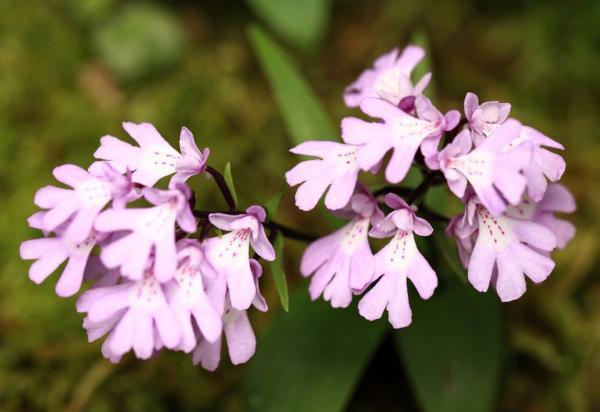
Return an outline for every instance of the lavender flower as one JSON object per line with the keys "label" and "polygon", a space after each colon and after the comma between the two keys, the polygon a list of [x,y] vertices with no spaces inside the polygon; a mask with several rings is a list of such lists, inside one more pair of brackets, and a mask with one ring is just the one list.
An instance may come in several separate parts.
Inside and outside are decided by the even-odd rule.
{"label": "lavender flower", "polygon": [[[507,201],[511,204],[518,204],[525,189],[526,180],[521,172],[527,165],[531,158],[531,146],[526,144],[518,145],[506,151],[505,147],[520,134],[521,124],[514,120],[510,120],[506,122],[478,147],[471,151],[472,142],[469,130],[464,130],[448,145],[439,153],[437,162],[445,176],[451,191],[459,197],[463,197],[469,182],[482,203],[493,215],[501,215],[505,210]],[[427,164],[434,169],[438,166],[430,157]]]}
{"label": "lavender flower", "polygon": [[202,246],[199,242],[191,240],[183,240],[179,242],[180,248],[178,255],[179,265],[175,274],[174,280],[165,285],[165,292],[171,308],[178,319],[182,330],[182,339],[177,348],[190,353],[196,345],[197,341],[194,330],[195,325],[205,339],[210,342],[214,342],[220,337],[222,329],[221,316],[211,303],[205,291],[204,283],[211,280],[215,275],[211,273],[206,275],[208,269],[206,265],[201,269],[204,258]]}
{"label": "lavender flower", "polygon": [[522,129],[520,137],[515,141],[511,142],[512,145],[528,142],[533,146],[531,162],[524,168],[523,173],[527,181],[527,189],[529,197],[536,202],[541,200],[543,197],[548,185],[547,181],[556,182],[561,178],[566,168],[566,164],[563,158],[559,155],[547,149],[548,148],[563,150],[564,148],[561,144],[544,135],[540,132],[525,125]]}
{"label": "lavender flower", "polygon": [[[33,282],[40,284],[56,270],[63,262],[68,261],[56,285],[56,293],[62,297],[72,296],[80,289],[93,247],[104,237],[92,230],[88,238],[81,242],[75,242],[65,234],[64,225],[56,228],[56,236],[24,241],[20,247],[20,255],[23,260],[37,260],[30,266],[29,277]],[[42,222],[45,212],[34,214],[29,220],[31,226],[38,229],[42,228]]]}
{"label": "lavender flower", "polygon": [[151,357],[155,350],[163,345],[168,348],[173,349],[179,344],[181,337],[181,328],[176,316],[166,300],[163,287],[155,276],[150,264],[142,279],[137,281],[131,281],[113,286],[94,288],[84,293],[77,302],[77,311],[83,313],[88,313],[83,325],[87,329],[90,341],[97,339],[110,332],[102,347],[103,354],[113,362],[118,362],[123,355],[132,349],[138,358],[147,359]]}
{"label": "lavender flower", "polygon": [[[218,276],[206,291],[216,311],[222,315],[223,330],[231,362],[235,365],[245,363],[254,355],[256,346],[256,338],[247,315],[247,311],[235,309],[231,304],[230,298],[227,292],[226,279]],[[193,353],[193,364],[200,364],[209,371],[213,371],[219,366],[222,342],[222,338],[220,336],[214,343],[200,337],[198,344]],[[250,266],[256,289],[256,295],[252,304],[263,313],[267,311],[267,305],[258,288],[258,280],[262,274],[262,269],[256,260],[250,259]]]}
{"label": "lavender flower", "polygon": [[[64,230],[67,237],[77,243],[82,242],[89,237],[96,217],[111,199],[124,195],[130,190],[130,185],[124,184],[121,179],[110,178],[115,175],[104,174],[104,176],[94,175],[75,165],[67,164],[54,169],[53,174],[58,181],[72,187],[72,189],[66,189],[53,186],[46,186],[37,191],[34,202],[37,206],[49,210],[43,216],[42,225],[45,231],[54,231],[59,225],[66,224]],[[118,175],[125,180],[125,177]]]}
{"label": "lavender flower", "polygon": [[351,302],[353,292],[362,291],[371,280],[375,271],[375,263],[368,239],[369,226],[371,221],[377,222],[383,218],[382,213],[378,208],[376,200],[365,190],[360,190],[351,199],[345,211],[345,215],[350,217],[351,221],[339,230],[312,243],[303,254],[300,270],[303,276],[307,277],[313,274],[309,290],[312,300],[316,299],[323,293],[325,300],[331,302],[332,307],[347,307]]}
{"label": "lavender flower", "polygon": [[464,109],[465,115],[472,133],[472,137],[477,146],[488,136],[489,136],[507,119],[512,106],[508,103],[501,103],[497,101],[489,101],[479,105],[479,100],[476,94],[470,92],[466,94],[464,102]]}
{"label": "lavender flower", "polygon": [[296,205],[302,210],[312,210],[329,186],[329,191],[325,199],[325,206],[332,210],[341,209],[347,204],[354,191],[360,169],[356,161],[356,154],[359,147],[328,141],[308,141],[297,146],[290,150],[292,153],[304,155],[320,157],[320,160],[314,159],[301,162],[286,173],[286,180],[290,186],[300,185],[296,193]]}
{"label": "lavender flower", "polygon": [[435,273],[428,263],[418,250],[414,240],[414,234],[421,236],[429,236],[433,230],[427,221],[416,216],[413,209],[398,196],[394,194],[388,194],[385,199],[387,205],[394,210],[384,220],[371,230],[370,235],[374,237],[394,237],[387,245],[375,255],[375,274],[374,285],[358,304],[359,313],[368,320],[379,319],[387,308],[390,322],[394,328],[400,328],[408,326],[412,320],[412,313],[408,302],[407,277],[414,284],[420,296],[424,299],[431,297],[437,285],[437,278]]}
{"label": "lavender flower", "polygon": [[151,253],[155,253],[155,271],[157,279],[162,282],[170,280],[174,275],[177,265],[175,239],[175,222],[184,231],[191,233],[196,230],[196,222],[193,216],[188,203],[191,193],[185,184],[177,184],[172,189],[164,191],[156,189],[146,188],[142,192],[145,199],[156,206],[151,208],[111,209],[105,211],[97,217],[95,224],[96,231],[105,232],[123,231],[127,233],[103,248],[101,255],[104,264],[110,268],[120,267],[122,275],[134,280],[141,280]]}
{"label": "lavender flower", "polygon": [[386,179],[392,183],[397,183],[403,180],[407,173],[419,148],[426,157],[433,155],[437,150],[437,146],[444,131],[452,130],[458,123],[460,117],[458,112],[454,110],[443,115],[433,107],[430,101],[424,96],[417,96],[415,103],[417,117],[412,116],[389,103],[380,99],[369,98],[362,101],[360,105],[361,110],[369,116],[383,120],[383,122],[367,122],[357,118],[349,117],[342,120],[342,135],[344,142],[358,146],[356,159],[361,169],[369,170],[377,166],[389,150],[393,148],[393,153],[385,172]]}
{"label": "lavender flower", "polygon": [[540,202],[536,203],[526,195],[520,204],[516,206],[510,206],[506,212],[507,216],[524,220],[529,220],[541,224],[546,227],[556,236],[557,242],[557,247],[561,249],[565,247],[575,234],[575,228],[573,224],[557,217],[553,214],[557,212],[566,213],[571,213],[575,211],[576,207],[575,200],[572,194],[561,184],[551,183],[546,191],[544,196]]}
{"label": "lavender flower", "polygon": [[203,173],[205,170],[208,157],[211,151],[206,147],[202,152],[197,146],[193,135],[186,127],[182,127],[180,134],[180,148],[182,156],[177,159],[175,165],[175,169],[176,175],[172,178],[177,182],[185,182],[189,177]]}
{"label": "lavender flower", "polygon": [[186,127],[182,128],[180,136],[180,144],[181,154],[171,147],[151,123],[136,123],[124,122],[123,127],[140,146],[136,147],[113,136],[105,136],[101,138],[101,145],[94,154],[96,158],[108,161],[120,172],[133,171],[132,180],[146,186],[152,186],[162,178],[174,174],[173,182],[183,182],[189,177],[203,172],[209,152],[208,148],[201,152],[196,145],[192,134]]}
{"label": "lavender flower", "polygon": [[514,300],[522,296],[526,289],[525,275],[536,283],[540,283],[546,279],[554,267],[554,262],[542,252],[549,252],[557,246],[556,238],[552,232],[541,224],[526,220],[512,218],[506,215],[493,216],[476,197],[472,197],[468,200],[465,212],[465,219],[477,232],[477,238],[468,265],[468,278],[472,285],[480,292],[485,292],[492,283],[503,302]]}
{"label": "lavender flower", "polygon": [[[556,182],[562,177],[566,167],[565,159],[545,148],[564,150],[562,145],[533,128],[523,125],[519,135],[512,140],[504,150],[529,142],[533,147],[531,160],[524,168],[523,173],[527,181],[527,187],[530,198],[537,202],[541,200],[547,188],[547,181]],[[471,136],[477,147],[506,121],[511,108],[510,104],[491,101],[479,105],[478,97],[472,93],[467,93],[465,100],[465,111],[471,131]]]}
{"label": "lavender flower", "polygon": [[363,99],[371,97],[376,97],[384,99],[397,106],[404,97],[420,95],[428,84],[431,78],[431,73],[425,74],[414,86],[411,80],[411,73],[415,66],[423,59],[425,52],[421,47],[411,45],[406,47],[400,54],[398,49],[394,49],[378,58],[374,63],[373,68],[368,69],[361,74],[357,80],[346,88],[343,97],[347,107],[358,107]]}
{"label": "lavender flower", "polygon": [[215,213],[209,215],[210,223],[218,228],[230,232],[220,237],[209,238],[205,244],[205,255],[209,264],[213,267],[220,277],[226,280],[228,290],[231,301],[232,307],[238,310],[245,310],[251,305],[256,295],[257,291],[251,269],[249,253],[249,245],[260,256],[268,261],[272,261],[276,258],[273,247],[267,238],[262,224],[266,218],[266,211],[261,206],[252,206],[246,209],[246,213],[235,215]]}

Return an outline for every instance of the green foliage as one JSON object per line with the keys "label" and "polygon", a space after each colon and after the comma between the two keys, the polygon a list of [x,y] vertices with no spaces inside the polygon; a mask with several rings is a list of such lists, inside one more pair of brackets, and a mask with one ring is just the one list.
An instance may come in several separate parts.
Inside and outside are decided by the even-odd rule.
{"label": "green foliage", "polygon": [[495,403],[501,367],[503,342],[501,322],[500,307],[496,297],[491,294],[480,294],[469,286],[459,284],[453,281],[438,288],[433,297],[426,301],[415,296],[410,300],[414,318],[411,326],[396,333],[396,340],[410,381],[420,405],[425,412],[483,412],[496,410]]}
{"label": "green foliage", "polygon": [[277,211],[282,199],[286,189],[287,185],[284,178],[281,182],[280,187],[276,193],[264,204],[269,219],[273,219],[276,217]]}
{"label": "green foliage", "polygon": [[238,199],[236,190],[232,174],[231,167],[231,163],[227,162],[225,166],[223,176],[227,185],[228,188],[232,196],[235,208],[237,208],[238,204]]}
{"label": "green foliage", "polygon": [[291,412],[317,411],[338,412],[343,411],[362,372],[381,340],[386,330],[386,322],[369,322],[359,317],[356,307],[336,311],[321,299],[311,302],[308,296],[307,285],[302,285],[291,297],[292,312],[278,314],[262,337],[255,356],[250,362],[245,381],[243,402],[245,411],[278,412],[282,411]]}
{"label": "green foliage", "polygon": [[281,48],[261,29],[256,25],[249,27],[248,34],[255,53],[270,84],[294,144],[298,144],[308,140],[331,139],[336,138],[336,133],[322,106],[315,96],[297,68],[292,64],[289,58]]}
{"label": "green foliage", "polygon": [[325,33],[329,17],[329,12],[331,4],[331,0],[288,0],[284,1],[276,0],[247,0],[248,4],[258,16],[262,19],[275,31],[285,39],[297,46],[306,49],[313,49],[318,45]]}
{"label": "green foliage", "polygon": [[276,256],[276,259],[271,264],[271,270],[276,288],[279,296],[282,307],[286,312],[289,311],[289,296],[286,275],[283,268],[284,250],[284,237],[279,233],[275,238],[273,244]]}
{"label": "green foliage", "polygon": [[124,7],[117,18],[111,21],[97,32],[95,36],[95,41],[100,57],[115,74],[124,80],[138,80],[145,76],[156,73],[167,67],[171,67],[181,58],[183,50],[183,36],[175,19],[163,10],[148,4],[138,4],[134,3]]}

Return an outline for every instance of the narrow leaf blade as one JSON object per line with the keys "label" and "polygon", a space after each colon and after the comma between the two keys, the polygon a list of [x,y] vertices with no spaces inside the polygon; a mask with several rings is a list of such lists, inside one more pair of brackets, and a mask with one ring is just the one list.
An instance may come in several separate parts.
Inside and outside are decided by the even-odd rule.
{"label": "narrow leaf blade", "polygon": [[280,312],[261,339],[255,356],[249,365],[245,381],[244,394],[244,411],[278,412],[282,411],[291,412],[317,411],[338,412],[343,411],[363,371],[372,355],[379,345],[386,330],[386,322],[369,322],[359,317],[355,305],[350,308],[333,310],[323,299],[311,303],[304,284],[291,298],[292,311],[288,313]]}
{"label": "narrow leaf blade", "polygon": [[248,35],[256,55],[269,82],[289,132],[295,144],[299,144],[307,140],[333,139],[337,137],[336,132],[320,103],[317,99],[299,71],[292,63],[283,50],[258,26],[254,25],[248,29]]}
{"label": "narrow leaf blade", "polygon": [[269,219],[274,219],[276,216],[277,210],[285,192],[287,186],[285,180],[282,181],[278,190],[264,205],[268,215]]}
{"label": "narrow leaf blade", "polygon": [[275,284],[280,300],[282,307],[287,313],[289,309],[289,299],[287,281],[285,273],[283,269],[283,255],[284,237],[279,233],[274,240],[274,246],[276,258],[271,264],[271,269]]}
{"label": "narrow leaf blade", "polygon": [[263,20],[278,34],[286,40],[303,49],[313,49],[318,45],[324,34],[328,23],[331,0],[246,0],[251,9]]}
{"label": "narrow leaf blade", "polygon": [[233,180],[231,168],[231,163],[229,162],[228,161],[225,167],[223,175],[226,183],[232,195],[236,209],[238,204],[238,200],[234,182]]}

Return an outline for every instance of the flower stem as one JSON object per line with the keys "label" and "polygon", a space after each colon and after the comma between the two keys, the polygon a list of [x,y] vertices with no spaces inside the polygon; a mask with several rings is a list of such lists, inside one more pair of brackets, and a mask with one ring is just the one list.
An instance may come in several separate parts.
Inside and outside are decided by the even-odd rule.
{"label": "flower stem", "polygon": [[222,174],[210,165],[207,165],[205,170],[214,178],[215,182],[220,190],[230,210],[232,211],[236,210],[234,198]]}
{"label": "flower stem", "polygon": [[429,220],[433,220],[438,221],[438,222],[447,224],[450,220],[448,217],[444,216],[433,211],[423,205],[422,204],[419,208],[419,213],[425,217]]}
{"label": "flower stem", "polygon": [[208,218],[210,214],[217,213],[222,213],[234,215],[241,214],[245,213],[245,212],[237,210],[230,210],[226,211],[218,210],[211,211],[203,210],[193,210],[192,213],[196,216],[194,217],[207,219]]}
{"label": "flower stem", "polygon": [[[444,179],[438,171],[427,173],[421,183],[414,190],[397,186],[386,186],[375,191],[373,195],[378,196],[387,193],[395,193],[401,196],[406,197],[407,203],[414,203],[419,201],[427,192],[430,187],[438,183],[438,181]],[[229,208],[227,212],[215,211],[192,210],[195,217],[206,219],[212,213],[218,213],[241,214],[245,212],[236,210],[234,199],[222,174],[210,165],[207,165],[206,170],[214,179],[222,194]],[[269,221],[264,224],[273,233],[278,232],[287,238],[309,242],[316,240],[316,236],[302,232],[273,221]],[[442,222],[448,222],[448,218],[438,214],[422,206],[421,210],[423,214],[432,219]],[[206,235],[206,232],[210,226],[203,228],[202,238]]]}
{"label": "flower stem", "polygon": [[[429,188],[442,182],[443,182],[443,177],[440,172],[436,171],[435,172],[429,171],[425,176],[422,182],[414,189],[390,185],[383,187],[374,191],[373,194],[376,198],[387,193],[393,193],[405,198],[408,203],[418,203],[419,211],[428,219],[437,221],[441,223],[449,223],[449,218],[432,211],[422,204],[421,200],[427,192]],[[379,199],[378,203],[384,205],[383,201]]]}
{"label": "flower stem", "polygon": [[406,202],[410,204],[419,201],[427,192],[430,187],[436,184],[436,180],[444,179],[440,172],[430,172],[426,174],[422,182],[410,193],[407,195]]}
{"label": "flower stem", "polygon": [[288,238],[302,241],[311,242],[317,239],[317,237],[310,234],[304,233],[292,228],[285,226],[274,221],[270,221],[265,224],[271,231],[275,231],[281,233],[284,237]]}

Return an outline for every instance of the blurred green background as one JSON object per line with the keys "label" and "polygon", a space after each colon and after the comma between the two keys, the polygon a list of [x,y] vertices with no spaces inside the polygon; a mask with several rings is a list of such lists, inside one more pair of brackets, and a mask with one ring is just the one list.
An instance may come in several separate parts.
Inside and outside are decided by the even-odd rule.
{"label": "blurred green background", "polygon": [[[231,367],[227,360],[212,374],[192,365],[190,357],[180,353],[165,353],[145,363],[128,356],[120,365],[111,365],[101,357],[98,344],[88,344],[72,299],[60,299],[53,293],[55,276],[38,288],[27,279],[28,264],[18,259],[19,242],[38,235],[26,226],[26,217],[35,210],[32,201],[36,189],[50,183],[52,167],[66,162],[87,166],[102,134],[125,137],[121,121],[150,121],[174,144],[182,125],[192,130],[200,147],[211,147],[210,163],[220,169],[230,160],[241,204],[262,203],[276,192],[284,172],[296,162],[286,151],[293,144],[247,37],[246,26],[258,21],[291,55],[335,123],[352,112],[342,106],[341,91],[382,52],[407,43],[417,29],[429,37],[439,109],[461,108],[465,91],[475,91],[482,99],[512,102],[512,115],[563,143],[568,166],[563,181],[576,195],[579,210],[570,218],[577,226],[577,236],[566,249],[555,253],[558,268],[542,286],[530,285],[524,299],[502,306],[504,360],[496,406],[501,411],[600,411],[600,283],[598,279],[600,184],[600,1],[393,1],[307,1],[300,4],[315,11],[311,16],[291,7],[281,15],[265,13],[264,1],[234,2],[206,1],[122,2],[114,0],[23,0],[0,6],[0,305],[0,411],[237,411],[242,409],[242,386],[247,367]],[[387,337],[348,397],[345,408],[350,411],[415,410],[417,402],[407,383],[406,371]],[[322,221],[294,209],[291,191],[287,191],[277,220],[323,234]],[[266,277],[262,283],[272,310],[267,314],[252,314],[258,338],[280,309],[272,280]],[[200,177],[193,184],[203,209],[223,207],[217,191]],[[303,287],[296,268],[303,244],[289,243],[285,260],[291,289]],[[316,28],[307,34],[302,25]]]}

